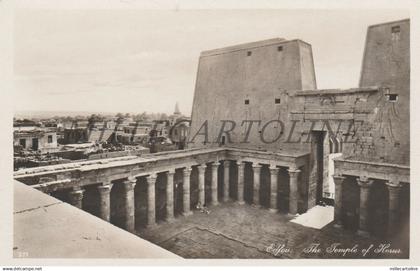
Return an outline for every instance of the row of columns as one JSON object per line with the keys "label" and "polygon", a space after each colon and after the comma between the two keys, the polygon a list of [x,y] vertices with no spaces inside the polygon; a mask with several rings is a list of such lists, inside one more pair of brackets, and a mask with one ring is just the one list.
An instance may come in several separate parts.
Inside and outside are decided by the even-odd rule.
{"label": "row of columns", "polygon": [[[289,167],[288,171],[289,175],[289,214],[294,215],[298,214],[298,202],[299,198],[298,189],[298,181],[300,170],[296,167]],[[275,165],[270,165],[269,169],[270,171],[270,212],[277,212],[278,206],[278,183],[279,181],[278,176],[279,168]],[[257,206],[261,205],[260,204],[260,189],[261,181],[260,183],[261,169],[262,165],[257,163],[252,163],[253,173],[253,196],[252,203]],[[238,200],[239,204],[244,204],[244,184],[245,166],[244,162],[239,161],[237,162],[238,170]]]}
{"label": "row of columns", "polygon": [[[134,189],[137,181],[136,177],[129,176],[126,180],[122,182],[123,186],[123,190],[124,216],[125,218],[123,226],[126,230],[133,232],[135,228],[135,208]],[[154,173],[146,176],[147,190],[147,226],[152,226],[156,224],[155,187],[158,174]],[[97,186],[99,198],[99,211],[98,215],[102,220],[110,221],[110,194],[113,184],[111,183],[106,183]],[[166,220],[170,221],[174,219],[174,196],[175,170],[172,169],[167,172],[166,195]],[[183,215],[186,216],[192,214],[190,207],[190,182],[191,168],[186,166],[183,171]],[[82,203],[84,190],[79,187],[75,187],[68,193],[69,203],[81,209],[82,209]],[[202,187],[200,188],[200,192],[204,192],[204,182]],[[204,173],[205,166],[200,166],[202,172]],[[217,178],[216,180],[216,192],[217,190]]]}
{"label": "row of columns", "polygon": [[[137,179],[133,176],[129,176],[123,183],[124,223],[123,225],[125,229],[131,232],[135,230],[135,207],[134,190]],[[156,225],[155,188],[157,177],[157,173],[153,173],[146,176],[147,188],[147,226],[151,226]],[[110,194],[113,183],[105,183],[97,186],[99,197],[99,212],[98,216],[104,220],[110,221]],[[166,191],[166,220],[170,221],[174,219],[174,196],[175,168],[166,172],[167,176]],[[289,185],[290,189],[289,202],[289,213],[296,214],[298,210],[298,177],[300,170],[296,168],[289,168],[290,181]],[[270,165],[270,212],[277,212],[278,204],[277,200],[279,168],[274,165]],[[191,167],[188,166],[183,169],[183,215],[187,216],[193,213],[190,208],[190,191]],[[217,161],[211,164],[211,197],[209,201],[210,205],[215,206],[219,204],[218,189],[218,167],[222,164]],[[261,164],[253,163],[253,204],[260,205],[260,184]],[[207,166],[205,164],[197,165],[198,171],[198,201],[202,206],[205,202],[205,171]],[[244,204],[244,177],[245,163],[241,161],[237,161],[238,171],[237,188],[238,186],[237,200],[239,204]],[[230,170],[230,161],[224,161],[223,196],[222,201],[228,201],[230,188],[229,182]],[[69,194],[69,203],[81,209],[84,190],[80,187],[74,187]]]}
{"label": "row of columns", "polygon": [[[299,173],[302,171],[296,167],[289,167],[288,171],[289,175],[289,214],[294,215],[298,214],[298,203],[299,199],[298,184]],[[269,169],[270,171],[270,212],[277,212],[278,208],[278,176],[279,168],[275,165],[270,165]],[[261,205],[260,204],[260,189],[261,183],[260,179],[261,173],[261,169],[262,165],[257,163],[252,163],[253,175],[253,194],[252,203],[257,206]],[[238,200],[239,204],[244,204],[244,184],[245,166],[244,162],[237,161],[238,171]]]}
{"label": "row of columns", "polygon": [[[135,212],[134,189],[137,179],[131,176],[122,182],[123,194],[124,216],[123,227],[128,231],[133,232],[135,229]],[[97,186],[97,188],[99,199],[99,204],[98,217],[106,221],[110,221],[110,195],[113,184],[111,183],[104,183]],[[149,210],[154,209],[155,201],[151,199],[154,198],[154,184],[156,181],[156,176],[152,175],[147,177],[148,191],[148,207],[148,215],[151,219],[148,221],[152,222],[155,214]],[[81,187],[74,187],[72,191],[70,191],[68,195],[69,203],[82,210],[82,203],[84,191]]]}
{"label": "row of columns", "polygon": [[[369,230],[368,225],[369,213],[368,206],[371,188],[374,181],[366,176],[362,176],[356,179],[360,189],[359,215],[358,234],[362,236],[369,236]],[[388,234],[390,235],[394,233],[398,226],[398,220],[401,185],[399,183],[387,182],[386,184],[388,188]],[[341,228],[343,225],[343,193],[343,183],[347,177],[340,175],[334,175],[335,190],[334,209],[334,226]]]}

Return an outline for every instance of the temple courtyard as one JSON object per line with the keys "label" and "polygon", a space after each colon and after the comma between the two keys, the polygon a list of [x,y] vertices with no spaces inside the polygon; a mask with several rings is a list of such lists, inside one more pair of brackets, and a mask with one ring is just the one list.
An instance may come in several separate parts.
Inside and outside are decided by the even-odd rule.
{"label": "temple courtyard", "polygon": [[316,206],[306,213],[298,216],[291,216],[287,214],[273,213],[266,209],[248,204],[240,205],[234,201],[209,208],[207,213],[196,209],[193,215],[184,217],[180,215],[170,222],[161,222],[154,226],[137,230],[139,236],[156,244],[184,258],[276,258],[296,259],[301,258],[409,258],[408,241],[400,237],[387,241],[382,237],[361,237],[351,230],[335,228],[333,224],[333,206]]}

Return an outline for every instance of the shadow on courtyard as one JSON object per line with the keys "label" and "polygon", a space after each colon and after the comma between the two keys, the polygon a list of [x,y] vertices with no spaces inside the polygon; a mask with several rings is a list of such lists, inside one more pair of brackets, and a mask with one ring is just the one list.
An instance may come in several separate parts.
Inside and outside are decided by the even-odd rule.
{"label": "shadow on courtyard", "polygon": [[350,259],[359,258],[408,258],[409,253],[408,246],[408,238],[400,238],[396,240],[386,240],[373,237],[362,237],[351,231],[335,228],[331,222],[319,229],[291,222],[293,217],[280,213],[274,214],[265,209],[247,205],[239,205],[233,202],[229,202],[210,208],[210,214],[195,211],[193,215],[187,217],[179,216],[171,223],[163,222],[152,228],[142,228],[137,231],[138,235],[184,258],[238,258],[242,259],[249,258],[286,258],[290,259],[305,258],[346,258]]}

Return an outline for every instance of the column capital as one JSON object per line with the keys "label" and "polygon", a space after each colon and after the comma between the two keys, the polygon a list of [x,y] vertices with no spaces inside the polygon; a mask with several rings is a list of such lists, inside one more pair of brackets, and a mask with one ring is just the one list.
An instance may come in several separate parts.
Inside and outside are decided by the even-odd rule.
{"label": "column capital", "polygon": [[301,172],[301,170],[294,166],[293,167],[289,167],[288,169],[289,175],[292,175],[297,174]]}
{"label": "column capital", "polygon": [[106,184],[102,184],[97,187],[100,193],[109,193],[112,188],[113,184],[112,183],[108,183]]}
{"label": "column capital", "polygon": [[279,171],[279,168],[276,167],[272,168],[270,166],[269,171],[270,169],[270,174],[273,175],[277,175]]}
{"label": "column capital", "polygon": [[156,173],[151,173],[153,174],[148,175],[146,178],[148,184],[154,184],[156,183],[157,175]]}
{"label": "column capital", "polygon": [[244,161],[240,160],[237,160],[236,162],[237,166],[244,166]]}
{"label": "column capital", "polygon": [[73,194],[84,194],[82,193],[86,190],[82,189],[77,189],[79,190],[72,190],[68,193]]}
{"label": "column capital", "polygon": [[253,163],[252,165],[253,169],[261,169],[262,165],[258,163]]}
{"label": "column capital", "polygon": [[279,170],[279,167],[278,169],[277,165],[270,164],[269,166],[269,170]]}
{"label": "column capital", "polygon": [[78,190],[74,190],[70,191],[68,195],[69,197],[69,202],[70,204],[79,208],[82,209],[82,203],[84,192],[84,190],[79,188]]}
{"label": "column capital", "polygon": [[76,199],[79,199],[83,198],[83,194],[85,190],[81,189],[79,190],[73,190],[69,192],[70,195]]}
{"label": "column capital", "polygon": [[216,168],[217,169],[219,165],[220,165],[222,164],[218,161],[215,161],[214,163],[213,161],[211,165],[213,169]]}
{"label": "column capital", "polygon": [[364,188],[368,188],[369,187],[373,184],[373,180],[370,179],[366,176],[361,176],[357,178],[357,181],[358,185]]}
{"label": "column capital", "polygon": [[190,166],[186,166],[183,170],[183,173],[184,177],[188,177],[192,174],[191,173],[192,170]]}
{"label": "column capital", "polygon": [[127,181],[131,184],[132,188],[133,190],[134,188],[135,187],[137,183],[137,179],[136,176],[129,176],[127,179]]}
{"label": "column capital", "polygon": [[204,173],[204,171],[207,167],[207,165],[205,164],[201,164],[197,165],[197,167],[199,171],[203,171]]}
{"label": "column capital", "polygon": [[167,174],[170,175],[174,175],[176,170],[175,169],[171,169],[167,171]]}
{"label": "column capital", "polygon": [[74,192],[83,191],[81,192],[85,191],[82,187],[77,185],[78,186],[73,186],[71,190]]}
{"label": "column capital", "polygon": [[122,182],[124,186],[124,189],[127,191],[134,189],[134,188],[136,184],[136,178],[134,178],[128,177],[127,180],[126,180]]}
{"label": "column capital", "polygon": [[105,185],[106,184],[111,182],[110,177],[106,174],[101,172],[96,175],[96,181],[99,183],[101,183]]}
{"label": "column capital", "polygon": [[345,177],[342,175],[333,175],[334,184],[337,185],[341,185],[346,178],[347,177]]}
{"label": "column capital", "polygon": [[392,191],[396,190],[400,190],[402,187],[402,185],[398,182],[392,182],[388,181],[387,183],[386,181],[386,184],[389,190],[393,190]]}
{"label": "column capital", "polygon": [[225,168],[230,167],[230,161],[228,160],[224,160],[223,163],[223,165]]}
{"label": "column capital", "polygon": [[128,175],[127,180],[133,183],[136,183],[137,181],[137,180],[136,176],[129,176]]}

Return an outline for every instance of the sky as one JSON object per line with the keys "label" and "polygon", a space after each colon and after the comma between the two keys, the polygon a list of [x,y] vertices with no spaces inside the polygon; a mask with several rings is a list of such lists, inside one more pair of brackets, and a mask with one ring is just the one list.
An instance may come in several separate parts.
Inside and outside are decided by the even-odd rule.
{"label": "sky", "polygon": [[243,43],[279,37],[290,39],[302,39],[312,45],[318,89],[358,87],[366,30],[369,25],[408,18],[410,14],[405,10],[232,10],[167,10],[87,9],[83,10],[35,9],[17,9],[15,14],[14,47],[14,70],[15,78],[14,111],[75,111],[140,113],[144,111],[172,114],[177,101],[182,113],[189,115],[191,111],[199,55],[201,51]]}

